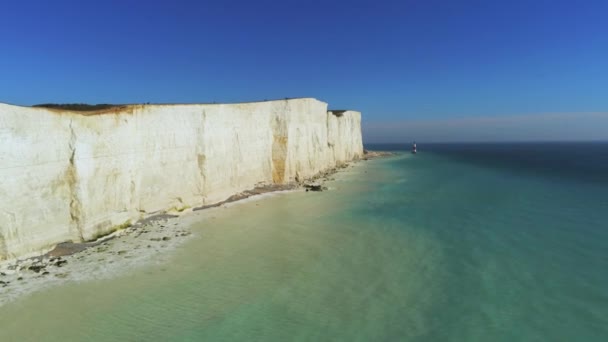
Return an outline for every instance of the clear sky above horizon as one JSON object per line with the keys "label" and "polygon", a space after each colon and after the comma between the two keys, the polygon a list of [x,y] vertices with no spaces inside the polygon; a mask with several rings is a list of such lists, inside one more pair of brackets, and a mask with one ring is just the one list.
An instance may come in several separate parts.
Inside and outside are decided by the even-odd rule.
{"label": "clear sky above horizon", "polygon": [[[376,142],[414,139],[436,141],[535,139],[608,139],[608,1],[288,1],[5,1],[0,6],[0,102],[27,105],[42,103],[234,102],[292,97],[314,97],[329,103],[332,108],[350,108],[363,111],[365,139]],[[489,119],[501,138],[487,135]],[[500,129],[508,120],[507,131]]]}

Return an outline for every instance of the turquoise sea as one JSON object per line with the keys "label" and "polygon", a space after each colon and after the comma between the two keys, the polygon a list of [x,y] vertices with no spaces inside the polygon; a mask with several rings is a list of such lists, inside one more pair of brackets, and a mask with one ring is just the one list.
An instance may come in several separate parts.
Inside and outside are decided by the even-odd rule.
{"label": "turquoise sea", "polygon": [[372,149],[393,149],[399,155],[359,163],[336,175],[328,184],[330,191],[285,193],[207,211],[191,228],[195,236],[169,254],[167,262],[145,264],[109,279],[75,281],[31,294],[0,307],[0,341],[608,341],[608,143],[568,144],[498,144],[418,145],[419,153],[411,156],[408,145],[368,146]]}

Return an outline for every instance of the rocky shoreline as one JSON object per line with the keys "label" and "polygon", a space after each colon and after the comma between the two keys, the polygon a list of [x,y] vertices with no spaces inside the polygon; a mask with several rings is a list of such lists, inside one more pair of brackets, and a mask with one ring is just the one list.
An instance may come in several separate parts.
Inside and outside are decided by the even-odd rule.
{"label": "rocky shoreline", "polygon": [[116,265],[126,266],[119,269],[127,269],[131,266],[147,263],[151,260],[162,262],[167,250],[182,244],[191,233],[186,222],[176,220],[172,217],[158,217],[151,221],[142,222],[113,234],[104,239],[88,243],[61,243],[52,251],[41,256],[26,259],[3,262],[0,266],[0,305],[20,296],[69,281],[108,278],[120,272]]}
{"label": "rocky shoreline", "polygon": [[364,154],[362,158],[361,159],[366,161],[372,159],[384,157],[394,156],[395,154],[394,152],[384,151],[376,151],[364,150]]}
{"label": "rocky shoreline", "polygon": [[[189,228],[197,219],[197,215],[174,215],[170,213],[162,213],[139,221],[131,226],[101,238],[95,241],[79,243],[67,242],[61,243],[48,253],[35,257],[0,262],[0,306],[16,297],[64,282],[111,277],[117,273],[115,264],[135,265],[150,262],[151,258],[161,263],[166,250],[182,244],[192,233]],[[342,169],[348,168],[350,164],[346,163],[323,172],[305,181],[281,185],[261,186],[232,196],[221,202],[206,206],[194,208],[187,211],[192,213],[207,209],[220,207],[255,196],[285,191],[320,191],[327,190],[323,182],[334,180],[333,175]],[[393,155],[392,153],[366,151],[365,156],[359,160],[366,160]]]}

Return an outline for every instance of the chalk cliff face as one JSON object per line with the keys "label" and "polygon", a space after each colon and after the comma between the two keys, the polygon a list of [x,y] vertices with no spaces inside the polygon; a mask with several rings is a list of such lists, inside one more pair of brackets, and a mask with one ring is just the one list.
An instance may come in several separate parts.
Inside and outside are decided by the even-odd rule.
{"label": "chalk cliff face", "polygon": [[280,184],[308,178],[324,170],[360,157],[363,151],[361,136],[360,113],[352,111],[327,112],[327,104],[313,99],[288,100],[238,104],[179,105],[135,105],[107,110],[92,114],[0,104],[0,260],[17,257],[50,249],[59,242],[92,240],[130,222],[167,210],[181,210],[220,202],[232,195],[261,185]]}

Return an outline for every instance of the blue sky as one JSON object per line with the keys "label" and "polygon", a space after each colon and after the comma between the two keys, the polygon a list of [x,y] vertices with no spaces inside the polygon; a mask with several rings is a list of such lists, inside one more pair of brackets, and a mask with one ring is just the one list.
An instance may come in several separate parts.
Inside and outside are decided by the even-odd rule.
{"label": "blue sky", "polygon": [[[125,103],[142,102],[232,102],[293,97],[315,97],[329,103],[331,108],[351,108],[363,111],[365,136],[374,141],[409,140],[420,136],[429,141],[466,140],[479,135],[487,118],[518,118],[523,130],[512,126],[513,140],[547,136],[543,125],[535,125],[537,131],[525,129],[527,120],[567,123],[578,115],[591,128],[566,133],[565,139],[608,138],[605,115],[608,110],[608,1],[356,1],[61,1],[52,1],[5,1],[0,6],[0,102],[27,105],[46,102]],[[406,134],[394,128],[415,125],[420,128]],[[458,129],[446,130],[455,121],[469,123]]]}

